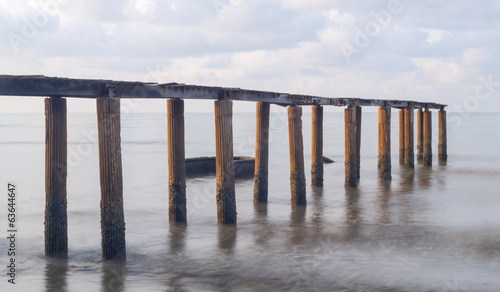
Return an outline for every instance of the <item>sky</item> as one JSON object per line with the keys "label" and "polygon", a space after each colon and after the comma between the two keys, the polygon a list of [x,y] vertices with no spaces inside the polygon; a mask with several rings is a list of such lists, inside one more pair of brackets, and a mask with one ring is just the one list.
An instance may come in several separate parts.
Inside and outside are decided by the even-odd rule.
{"label": "sky", "polygon": [[[333,97],[352,97],[428,101],[448,104],[448,112],[471,112],[500,111],[500,0],[467,1],[463,0],[375,0],[371,1],[337,0],[125,0],[0,0],[0,74],[27,75],[41,75],[63,77],[209,85]],[[43,99],[0,96],[0,112],[43,112]],[[165,110],[165,100],[134,101],[128,103],[136,112],[159,112]],[[95,112],[95,100],[70,99],[67,106],[69,112]],[[186,103],[186,111],[210,111],[213,107],[210,102],[194,101]],[[255,104],[242,102],[235,105],[235,111],[255,111]]]}

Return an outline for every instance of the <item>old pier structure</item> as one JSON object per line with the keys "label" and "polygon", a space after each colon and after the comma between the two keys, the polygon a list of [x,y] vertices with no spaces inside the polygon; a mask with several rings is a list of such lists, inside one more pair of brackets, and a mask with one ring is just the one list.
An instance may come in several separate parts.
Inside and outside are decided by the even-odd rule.
{"label": "old pier structure", "polygon": [[430,109],[439,110],[438,121],[438,161],[444,163],[447,159],[446,114],[444,104],[411,101],[352,98],[332,98],[218,87],[197,86],[174,83],[163,84],[104,80],[90,80],[37,76],[22,76],[0,75],[0,96],[36,96],[45,97],[46,134],[46,156],[45,175],[46,197],[45,220],[45,256],[67,256],[68,248],[66,184],[67,172],[67,141],[66,98],[96,98],[98,125],[98,134],[101,199],[102,256],[104,260],[125,259],[126,253],[120,127],[120,100],[124,98],[154,98],[166,99],[168,120],[168,173],[169,219],[172,224],[187,222],[184,129],[184,99],[197,99],[214,100],[216,147],[216,185],[217,216],[219,225],[235,224],[237,220],[233,155],[232,102],[237,101],[256,102],[256,126],[254,200],[255,204],[267,203],[268,195],[269,129],[270,105],[288,106],[289,147],[290,155],[290,186],[292,206],[306,205],[306,175],[304,169],[304,153],[302,127],[302,106],[312,106],[312,149],[311,186],[319,187],[323,186],[323,106],[345,107],[345,187],[358,187],[360,176],[360,155],[362,106],[378,106],[378,166],[381,180],[391,180],[391,108],[399,109],[399,161],[403,168],[414,169],[414,113],[417,109],[417,161],[428,167],[432,165],[432,123]]}

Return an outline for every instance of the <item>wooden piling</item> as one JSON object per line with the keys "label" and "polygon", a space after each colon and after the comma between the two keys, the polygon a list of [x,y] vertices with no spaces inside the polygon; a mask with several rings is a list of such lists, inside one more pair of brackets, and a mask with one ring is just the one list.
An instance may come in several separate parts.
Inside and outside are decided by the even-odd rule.
{"label": "wooden piling", "polygon": [[217,216],[219,225],[225,225],[236,224],[237,218],[235,192],[234,169],[233,144],[232,113],[232,100],[219,99],[214,102],[215,112],[216,149],[216,172],[217,188],[216,192],[217,204]]}
{"label": "wooden piling", "polygon": [[414,169],[414,110],[413,106],[409,106],[404,109],[405,113],[404,112],[405,126],[405,154],[404,167],[410,169]]}
{"label": "wooden piling", "polygon": [[426,109],[426,110],[423,114],[423,165],[426,166],[432,166],[432,113],[428,110],[430,109]]}
{"label": "wooden piling", "polygon": [[66,186],[67,178],[67,112],[66,99],[58,97],[50,97],[45,100],[46,133],[45,150],[45,191],[46,195],[45,216],[45,255],[51,257],[67,257],[68,249],[67,210],[67,190]]}
{"label": "wooden piling", "polygon": [[360,162],[361,142],[361,130],[362,114],[362,110],[361,106],[355,106],[356,112],[356,153],[357,173],[357,178],[359,182],[360,176]]}
{"label": "wooden piling", "polygon": [[184,101],[180,99],[167,99],[167,126],[168,160],[169,182],[169,221],[171,224],[176,223],[183,223],[187,222],[186,193],[185,157],[184,106]]}
{"label": "wooden piling", "polygon": [[125,231],[125,226],[123,206],[123,188],[122,169],[121,148],[120,125],[120,98],[110,96],[108,97],[100,97],[96,98],[97,106],[99,154],[101,196],[101,221],[102,243],[102,252],[103,260],[124,260],[126,256]]}
{"label": "wooden piling", "polygon": [[270,103],[258,102],[256,105],[256,133],[255,156],[254,190],[254,204],[263,203],[267,203],[268,199],[268,170],[269,148],[269,129]]}
{"label": "wooden piling", "polygon": [[378,167],[381,179],[388,181],[392,180],[391,173],[391,111],[391,107],[379,107],[378,116],[379,123],[378,132]]}
{"label": "wooden piling", "polygon": [[424,123],[423,112],[421,108],[420,107],[417,111],[417,147],[416,145],[417,151],[417,161],[419,161],[419,162],[423,160],[423,134],[424,132],[423,127]]}
{"label": "wooden piling", "polygon": [[345,110],[345,187],[357,187],[358,183],[358,172],[357,168],[359,167],[357,157],[357,147],[356,121],[356,110],[354,106],[348,106]]}
{"label": "wooden piling", "polygon": [[405,157],[405,119],[404,113],[406,112],[402,108],[399,112],[399,163],[400,165],[404,165]]}
{"label": "wooden piling", "polygon": [[312,186],[323,187],[323,123],[323,107],[319,105],[311,106],[312,114],[312,154],[311,177],[311,182]]}
{"label": "wooden piling", "polygon": [[290,160],[290,174],[291,196],[291,202],[292,206],[302,205],[306,205],[306,186],[304,168],[303,136],[302,133],[302,122],[301,118],[302,114],[302,108],[298,106],[290,106],[288,109],[289,142]]}
{"label": "wooden piling", "polygon": [[441,108],[438,114],[439,125],[438,148],[438,158],[440,163],[446,162],[448,157],[447,152],[447,124],[446,111],[442,108]]}

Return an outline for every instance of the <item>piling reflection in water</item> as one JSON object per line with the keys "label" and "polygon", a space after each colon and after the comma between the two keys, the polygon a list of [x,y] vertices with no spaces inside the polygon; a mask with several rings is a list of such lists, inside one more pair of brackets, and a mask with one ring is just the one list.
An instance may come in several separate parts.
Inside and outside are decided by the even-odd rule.
{"label": "piling reflection in water", "polygon": [[420,168],[417,173],[418,185],[420,188],[426,190],[426,189],[430,189],[432,186],[432,181],[434,173],[431,167],[420,167]]}
{"label": "piling reflection in water", "polygon": [[414,189],[415,170],[411,169],[400,169],[400,178],[399,189],[396,190],[397,193],[404,194],[409,194],[413,193]]}
{"label": "piling reflection in water", "polygon": [[447,162],[445,161],[439,161],[438,171],[435,172],[435,179],[437,184],[436,184],[439,190],[441,191],[445,191],[446,189],[446,184],[447,180],[445,175],[446,165]]}
{"label": "piling reflection in water", "polygon": [[378,218],[377,222],[381,224],[389,224],[392,222],[391,219],[390,205],[392,197],[391,186],[391,182],[381,179],[378,183],[378,214]]}
{"label": "piling reflection in water", "polygon": [[187,231],[187,224],[181,223],[179,224],[173,224],[169,226],[169,235],[170,233],[169,239],[168,239],[170,252],[173,254],[178,254],[184,252],[185,246],[185,242]]}
{"label": "piling reflection in water", "polygon": [[231,253],[233,252],[235,247],[237,235],[237,228],[238,227],[229,225],[227,226],[220,226],[218,229],[218,245],[219,249],[223,250],[223,251]]}
{"label": "piling reflection in water", "polygon": [[324,191],[323,187],[312,187],[312,195],[313,199],[312,210],[312,218],[311,220],[313,225],[309,227],[312,228],[315,234],[319,233],[324,227],[324,200],[323,202]]}
{"label": "piling reflection in water", "polygon": [[357,188],[346,188],[346,194],[345,192],[346,199],[345,218],[344,239],[348,241],[354,239],[358,237],[361,231],[362,225],[362,221],[361,217],[362,209],[359,202],[360,198],[359,189]]}
{"label": "piling reflection in water", "polygon": [[115,261],[106,261],[102,263],[102,269],[101,292],[121,292],[125,291],[126,269],[126,262],[122,260]]}
{"label": "piling reflection in water", "polygon": [[291,229],[290,244],[294,245],[298,245],[302,244],[309,239],[307,235],[308,235],[308,231],[305,225],[306,211],[307,206],[297,205],[292,207],[290,218],[290,225]]}
{"label": "piling reflection in water", "polygon": [[411,169],[402,168],[400,171],[400,180],[399,187],[395,191],[395,195],[399,201],[397,203],[399,207],[398,217],[398,221],[407,224],[412,224],[414,215],[415,211],[420,212],[423,210],[415,210],[416,203],[417,199],[412,195],[415,189],[414,181],[415,177],[415,170]]}
{"label": "piling reflection in water", "polygon": [[63,292],[68,291],[67,284],[67,280],[66,280],[68,269],[68,263],[66,259],[51,258],[47,258],[45,268],[45,292]]}
{"label": "piling reflection in water", "polygon": [[268,204],[266,203],[261,203],[257,204],[254,204],[254,217],[256,222],[260,224],[263,224],[268,222],[268,216],[267,218],[268,212]]}
{"label": "piling reflection in water", "polygon": [[252,228],[252,233],[254,238],[255,246],[258,248],[269,248],[270,244],[269,242],[273,234],[273,230],[269,222],[268,213],[268,204],[254,204],[254,220],[257,224],[256,228]]}

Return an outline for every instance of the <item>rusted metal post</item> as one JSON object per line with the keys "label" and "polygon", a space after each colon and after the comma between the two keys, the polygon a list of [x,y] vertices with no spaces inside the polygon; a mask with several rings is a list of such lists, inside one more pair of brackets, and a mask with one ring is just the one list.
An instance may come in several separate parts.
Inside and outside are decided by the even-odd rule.
{"label": "rusted metal post", "polygon": [[405,119],[405,156],[404,167],[410,169],[414,169],[414,109],[412,104],[404,109],[405,111],[404,117]]}
{"label": "rusted metal post", "polygon": [[402,108],[399,112],[399,163],[400,165],[404,165],[405,157],[405,112]]}
{"label": "rusted metal post", "polygon": [[417,111],[417,147],[417,161],[419,161],[419,162],[423,160],[423,138],[424,132],[423,128],[424,124],[423,116],[423,112],[421,108],[420,107]]}
{"label": "rusted metal post", "polygon": [[214,102],[215,114],[216,149],[216,175],[217,187],[216,191],[217,209],[218,225],[227,225],[236,224],[237,220],[235,192],[234,168],[233,145],[232,112],[232,100],[220,99]]}
{"label": "rusted metal post", "polygon": [[103,260],[123,260],[126,258],[125,225],[123,205],[123,190],[122,167],[121,151],[120,122],[120,99],[116,97],[108,96],[97,98],[98,137],[99,143],[100,187],[101,185],[101,203],[100,201],[101,213],[102,251]]}
{"label": "rusted metal post", "polygon": [[380,174],[381,179],[388,181],[392,179],[391,174],[391,115],[391,107],[379,107],[378,116],[379,123],[378,132],[378,167]]}
{"label": "rusted metal post", "polygon": [[357,168],[359,167],[357,157],[357,147],[356,121],[356,110],[354,106],[348,106],[345,110],[345,187],[358,187],[358,172]]}
{"label": "rusted metal post", "polygon": [[356,110],[356,152],[357,172],[357,178],[359,182],[360,176],[360,162],[361,142],[361,134],[362,114],[362,110],[361,106],[355,106]]}
{"label": "rusted metal post", "polygon": [[432,166],[432,114],[429,110],[428,107],[425,112],[423,114],[423,165],[426,166]]}
{"label": "rusted metal post", "polygon": [[46,133],[45,150],[45,191],[46,195],[45,216],[45,255],[51,257],[67,257],[68,251],[67,210],[67,190],[66,186],[67,180],[67,112],[66,99],[58,97],[50,97],[45,100]]}
{"label": "rusted metal post", "polygon": [[255,156],[254,190],[254,204],[263,203],[267,203],[268,199],[268,170],[269,148],[269,129],[270,103],[258,102],[256,105],[256,133]]}
{"label": "rusted metal post", "polygon": [[439,162],[446,162],[448,157],[447,152],[447,124],[446,111],[442,107],[438,113],[439,127],[438,149],[438,154]]}
{"label": "rusted metal post", "polygon": [[302,114],[302,108],[298,106],[290,106],[288,109],[289,142],[290,160],[290,174],[291,196],[291,202],[292,206],[302,205],[306,205],[306,186],[304,168],[303,136],[302,133],[302,122],[301,118]]}
{"label": "rusted metal post", "polygon": [[184,101],[180,99],[167,99],[167,129],[168,157],[169,187],[169,221],[171,224],[176,223],[183,223],[187,222],[186,193],[185,157],[185,143],[184,110]]}
{"label": "rusted metal post", "polygon": [[319,187],[323,186],[323,106],[316,105],[311,107],[312,113],[312,154],[311,177],[311,185]]}

